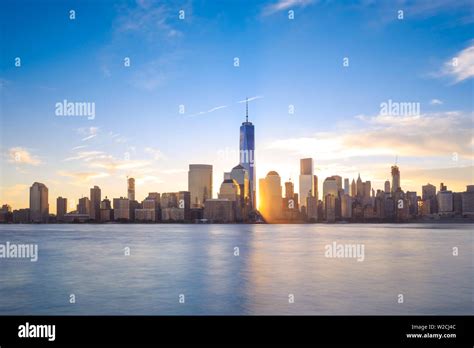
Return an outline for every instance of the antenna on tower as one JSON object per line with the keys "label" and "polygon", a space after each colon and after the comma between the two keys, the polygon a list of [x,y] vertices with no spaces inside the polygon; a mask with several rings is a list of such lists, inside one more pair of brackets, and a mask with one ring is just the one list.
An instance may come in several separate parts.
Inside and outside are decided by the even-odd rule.
{"label": "antenna on tower", "polygon": [[248,122],[248,97],[246,97],[246,122]]}

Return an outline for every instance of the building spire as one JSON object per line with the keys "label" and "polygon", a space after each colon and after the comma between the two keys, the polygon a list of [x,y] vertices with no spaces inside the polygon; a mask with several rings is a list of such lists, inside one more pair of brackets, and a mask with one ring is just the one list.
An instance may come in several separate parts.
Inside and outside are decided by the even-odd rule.
{"label": "building spire", "polygon": [[246,97],[246,122],[248,122],[248,97]]}

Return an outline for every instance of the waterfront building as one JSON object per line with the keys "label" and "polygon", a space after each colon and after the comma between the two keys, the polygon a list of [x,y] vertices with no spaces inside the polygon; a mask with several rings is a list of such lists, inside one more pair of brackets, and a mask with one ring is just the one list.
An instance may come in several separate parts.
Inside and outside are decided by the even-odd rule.
{"label": "waterfront building", "polygon": [[30,188],[30,204],[29,209],[30,221],[36,223],[47,223],[49,219],[48,189],[43,183],[35,182]]}
{"label": "waterfront building", "polygon": [[99,187],[98,186],[94,186],[94,187],[90,189],[90,217],[91,219],[96,221],[100,221],[100,211],[101,195],[101,191]]}
{"label": "waterfront building", "polygon": [[60,222],[64,221],[64,216],[67,212],[67,198],[59,197],[57,198],[56,209],[56,219],[59,223]]}
{"label": "waterfront building", "polygon": [[282,218],[282,194],[281,179],[279,175],[276,171],[270,171],[264,179],[260,179],[259,184],[260,197],[259,200],[259,210],[260,212],[268,222],[273,222]]}
{"label": "waterfront building", "polygon": [[220,198],[218,199],[210,199],[205,202],[204,209],[204,219],[210,220],[211,222],[228,223],[235,222],[235,201],[231,201],[226,198],[224,199]]}
{"label": "waterfront building", "polygon": [[249,186],[250,208],[252,210],[256,208],[256,174],[255,151],[255,129],[253,124],[248,121],[248,101],[246,101],[246,120],[242,124],[240,128],[239,147],[240,153],[240,157],[239,164],[247,170],[248,174]]}
{"label": "waterfront building", "polygon": [[313,165],[313,159],[311,158],[300,159],[300,164],[299,187],[299,191],[300,207],[306,206],[307,197],[314,194],[314,188]]}
{"label": "waterfront building", "polygon": [[392,185],[391,190],[392,194],[400,189],[400,171],[398,166],[396,165],[395,165],[391,167],[392,183]]}
{"label": "waterfront building", "polygon": [[188,191],[190,192],[191,204],[192,208],[198,208],[203,207],[206,200],[212,198],[212,192],[213,188],[212,183],[212,165],[200,164],[189,164],[188,181]]}
{"label": "waterfront building", "polygon": [[114,219],[116,221],[126,221],[130,220],[130,200],[127,198],[121,197],[119,198],[115,198],[113,199]]}

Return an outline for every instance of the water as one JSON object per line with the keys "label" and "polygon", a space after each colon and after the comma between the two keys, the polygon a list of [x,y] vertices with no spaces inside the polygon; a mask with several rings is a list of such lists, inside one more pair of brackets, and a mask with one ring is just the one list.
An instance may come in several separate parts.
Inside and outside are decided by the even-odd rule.
{"label": "water", "polygon": [[[24,259],[0,259],[0,314],[23,315],[170,315],[181,314],[204,315],[226,314],[237,315],[297,314],[302,315],[356,315],[431,314],[446,315],[473,314],[473,261],[472,224],[433,224],[381,225],[359,224],[334,225],[198,225],[161,224],[157,225],[0,225],[0,243],[38,243],[39,257],[37,263]],[[325,245],[333,243],[365,244],[365,259],[361,263],[352,258],[325,258]],[[76,295],[76,304],[69,304],[70,294]],[[131,247],[131,256],[124,256],[125,247]],[[404,304],[397,303],[398,294],[403,294]],[[453,247],[459,247],[459,256],[453,256]],[[240,256],[234,256],[234,247],[239,247]],[[184,294],[185,304],[179,303],[179,295]],[[294,295],[294,303],[289,303],[289,294]]]}

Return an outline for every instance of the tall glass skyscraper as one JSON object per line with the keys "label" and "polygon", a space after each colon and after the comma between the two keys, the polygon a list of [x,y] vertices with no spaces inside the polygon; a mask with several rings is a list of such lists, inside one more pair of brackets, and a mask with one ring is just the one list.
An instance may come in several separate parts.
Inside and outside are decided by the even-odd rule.
{"label": "tall glass skyscraper", "polygon": [[251,205],[251,209],[256,209],[256,179],[255,156],[255,132],[254,127],[252,123],[248,121],[248,99],[246,102],[246,121],[241,124],[240,131],[240,164],[248,171],[249,175],[249,193]]}

